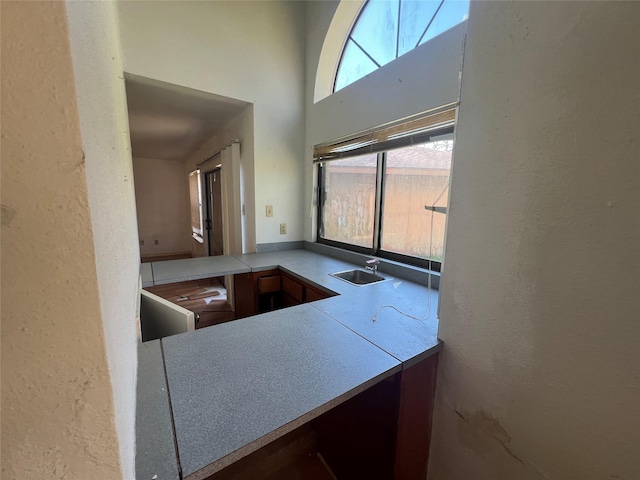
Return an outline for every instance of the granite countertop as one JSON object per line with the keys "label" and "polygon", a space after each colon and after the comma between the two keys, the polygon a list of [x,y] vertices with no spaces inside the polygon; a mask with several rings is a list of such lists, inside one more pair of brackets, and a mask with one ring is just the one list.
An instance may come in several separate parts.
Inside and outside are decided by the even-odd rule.
{"label": "granite countertop", "polygon": [[[337,295],[329,298],[162,339],[159,348],[140,348],[138,408],[153,410],[148,401],[142,408],[141,399],[153,394],[161,412],[166,407],[156,374],[154,382],[141,382],[151,363],[158,362],[158,351],[164,362],[179,461],[182,477],[191,480],[204,478],[314,418],[383,379],[437,351],[441,347],[436,335],[437,293],[417,284],[398,278],[365,286],[354,286],[328,274],[360,266],[305,250],[276,252],[155,262],[145,280],[156,284],[278,268]],[[150,419],[166,418],[157,412],[149,412],[149,418],[138,418],[138,453],[135,466],[140,479],[150,478],[157,473],[162,448],[150,453],[142,434]],[[395,309],[419,319],[408,318]]]}
{"label": "granite countertop", "polygon": [[[338,295],[311,303],[314,307],[333,318],[401,361],[407,363],[406,367],[426,357],[433,348],[439,348],[439,342],[437,338],[437,311],[438,297],[437,292],[398,277],[392,277],[381,271],[381,275],[390,280],[364,286],[354,286],[328,274],[363,267],[305,250],[293,250],[276,252],[239,255],[235,256],[254,271],[264,270],[278,267],[287,272],[319,287],[338,293]],[[394,307],[404,313],[411,315],[414,320],[389,307]]]}

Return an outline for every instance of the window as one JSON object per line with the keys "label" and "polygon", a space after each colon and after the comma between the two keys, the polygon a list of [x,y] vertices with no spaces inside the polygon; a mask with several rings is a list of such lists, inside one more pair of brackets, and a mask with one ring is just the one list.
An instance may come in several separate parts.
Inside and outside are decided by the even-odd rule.
{"label": "window", "polygon": [[453,110],[443,113],[382,129],[344,141],[315,147],[316,161],[319,165],[318,242],[440,271],[443,254],[449,180],[453,147]]}
{"label": "window", "polygon": [[334,82],[334,92],[352,83],[467,19],[470,0],[368,0],[363,6],[344,46]]}
{"label": "window", "polygon": [[376,194],[378,154],[369,154],[329,163],[322,167],[321,186],[323,192],[324,204],[321,210],[322,217],[321,228],[322,238],[333,241],[354,245],[372,250],[374,243],[375,199]]}
{"label": "window", "polygon": [[201,192],[200,171],[199,169],[189,173],[189,183],[190,205],[192,235],[194,238],[202,243],[203,239],[202,207],[201,199],[202,197]]}
{"label": "window", "polygon": [[382,204],[382,226],[380,245],[380,250],[400,255],[442,261],[444,246],[444,239],[453,139],[442,136],[424,144],[391,151],[381,154],[384,171],[384,196]]}

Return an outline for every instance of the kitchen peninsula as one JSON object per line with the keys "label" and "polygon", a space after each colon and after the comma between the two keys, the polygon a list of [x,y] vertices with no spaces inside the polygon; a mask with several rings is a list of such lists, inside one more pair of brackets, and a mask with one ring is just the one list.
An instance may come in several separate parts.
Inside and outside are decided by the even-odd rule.
{"label": "kitchen peninsula", "polygon": [[[328,274],[360,266],[303,249],[274,252],[158,262],[144,272],[143,283],[172,282],[232,274],[238,275],[277,268],[318,288],[337,293],[331,297],[141,344],[139,351],[139,369],[136,470],[139,478],[182,478],[186,479],[231,478],[224,473],[290,433],[312,426],[323,460],[338,478],[347,478],[355,472],[377,472],[377,478],[411,479],[426,471],[433,397],[440,344],[436,336],[436,292],[395,275],[390,280],[366,286],[354,286]],[[357,423],[349,424],[354,411],[371,411],[366,424],[375,431],[362,436]],[[416,320],[398,313],[395,309],[422,320]],[[367,448],[357,448],[362,441]]]}

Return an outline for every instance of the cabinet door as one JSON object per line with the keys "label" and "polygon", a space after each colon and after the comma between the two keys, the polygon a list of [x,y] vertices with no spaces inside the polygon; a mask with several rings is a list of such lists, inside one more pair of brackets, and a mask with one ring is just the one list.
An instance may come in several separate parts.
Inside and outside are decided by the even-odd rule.
{"label": "cabinet door", "polygon": [[436,353],[402,371],[399,395],[397,432],[396,439],[395,465],[394,480],[410,480],[418,478],[426,478],[427,474],[432,424],[432,418],[434,407],[439,354]]}
{"label": "cabinet door", "polygon": [[234,297],[235,305],[234,305],[236,317],[238,319],[254,315],[257,313],[257,305],[254,293],[253,279],[250,273],[234,274]]}
{"label": "cabinet door", "polygon": [[324,292],[314,288],[307,285],[306,288],[306,292],[305,301],[307,302],[311,302],[323,299],[329,297],[329,295]]}
{"label": "cabinet door", "polygon": [[286,275],[282,275],[282,291],[286,294],[293,298],[298,304],[304,302],[304,288],[303,284]]}
{"label": "cabinet door", "polygon": [[293,306],[298,305],[302,302],[297,300],[290,295],[284,292],[282,294],[282,305],[284,308]]}

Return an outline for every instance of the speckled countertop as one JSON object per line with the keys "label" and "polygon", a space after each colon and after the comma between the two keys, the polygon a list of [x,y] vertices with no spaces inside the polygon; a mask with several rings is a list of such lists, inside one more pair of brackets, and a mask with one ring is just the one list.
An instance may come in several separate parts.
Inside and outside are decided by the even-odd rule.
{"label": "speckled countertop", "polygon": [[[437,292],[398,277],[366,286],[354,286],[328,274],[360,266],[305,250],[291,250],[266,253],[158,262],[146,271],[146,285],[278,268],[337,295],[329,298],[162,339],[158,348],[140,348],[139,355],[138,409],[144,408],[150,412],[138,412],[137,433],[141,438],[146,424],[165,417],[153,409],[165,411],[167,400],[159,389],[159,380],[141,382],[150,367],[161,356],[164,364],[179,460],[175,459],[185,479],[202,479],[321,414],[381,380],[437,351],[440,346],[436,336]],[[136,469],[140,478],[174,478],[166,470],[154,472],[168,458],[164,450],[145,448],[147,439],[139,438]],[[417,319],[406,317],[395,308]]]}

